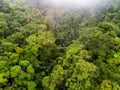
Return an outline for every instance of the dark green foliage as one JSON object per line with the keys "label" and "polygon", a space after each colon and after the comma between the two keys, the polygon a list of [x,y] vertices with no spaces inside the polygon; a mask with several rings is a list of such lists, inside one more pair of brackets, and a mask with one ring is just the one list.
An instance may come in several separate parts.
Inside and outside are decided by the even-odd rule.
{"label": "dark green foliage", "polygon": [[102,59],[102,60],[112,57],[113,53],[119,51],[120,46],[119,39],[119,33],[120,29],[114,24],[109,22],[102,22],[100,23],[99,23],[97,27],[94,27],[88,28],[80,32],[81,35],[79,39],[80,43],[84,44],[85,45],[84,48],[88,50],[91,53],[93,61],[95,59]]}
{"label": "dark green foliage", "polygon": [[24,0],[0,0],[0,90],[120,90],[120,21],[120,0],[112,0],[108,3],[106,2],[98,7],[93,9],[92,7],[89,13],[87,9],[76,10],[70,10],[57,8],[49,7],[46,1],[29,0],[27,1],[31,1],[31,6]]}

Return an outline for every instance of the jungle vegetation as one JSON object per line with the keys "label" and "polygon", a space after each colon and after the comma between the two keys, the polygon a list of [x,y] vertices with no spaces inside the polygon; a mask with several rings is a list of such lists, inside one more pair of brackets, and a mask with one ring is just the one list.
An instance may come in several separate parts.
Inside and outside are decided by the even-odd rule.
{"label": "jungle vegetation", "polygon": [[106,2],[102,3],[98,6],[90,9],[81,9],[73,10],[72,8],[68,9],[66,8],[62,9],[55,6],[49,5],[45,1],[47,0],[28,0],[33,3],[30,3],[26,0],[0,0],[0,90],[120,90],[120,0],[112,0],[108,3]]}

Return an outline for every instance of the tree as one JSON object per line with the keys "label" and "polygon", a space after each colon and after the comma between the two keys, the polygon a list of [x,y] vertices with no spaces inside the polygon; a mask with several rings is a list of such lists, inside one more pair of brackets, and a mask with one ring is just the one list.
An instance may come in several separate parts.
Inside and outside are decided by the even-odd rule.
{"label": "tree", "polygon": [[98,24],[98,27],[87,28],[87,29],[81,31],[80,34],[81,35],[79,39],[80,43],[82,43],[83,44],[85,49],[87,49],[92,56],[93,57],[92,60],[100,59],[104,60],[106,58],[110,58],[113,54],[114,52],[119,50],[120,46],[119,45],[119,37],[118,39],[119,33],[119,28],[115,25],[113,23],[107,22],[102,22]]}
{"label": "tree", "polygon": [[112,82],[109,80],[104,80],[101,84],[100,90],[119,90],[120,88],[120,87],[116,82]]}
{"label": "tree", "polygon": [[95,77],[96,76],[98,75],[95,75],[96,71],[96,66],[91,63],[87,62],[83,60],[79,60],[74,66],[70,68],[71,70],[71,72],[67,75],[71,74],[72,75],[68,78],[67,79],[65,84],[68,89],[69,90],[91,90],[94,85],[93,86],[94,83],[92,81]]}
{"label": "tree", "polygon": [[6,31],[7,29],[9,34],[8,26],[7,28],[7,22],[5,18],[6,14],[5,14],[1,12],[0,13],[0,38],[3,38],[7,36],[6,33],[7,35]]}
{"label": "tree", "polygon": [[52,74],[51,72],[50,76],[46,76],[43,78],[42,83],[44,87],[44,89],[53,90],[57,89],[64,79],[65,70],[59,65],[56,65],[53,69]]}

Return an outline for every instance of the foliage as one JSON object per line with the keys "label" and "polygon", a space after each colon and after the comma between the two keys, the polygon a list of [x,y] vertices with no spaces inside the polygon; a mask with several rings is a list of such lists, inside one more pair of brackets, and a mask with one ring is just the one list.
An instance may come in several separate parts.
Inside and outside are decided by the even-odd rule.
{"label": "foliage", "polygon": [[120,21],[120,0],[110,0],[109,3],[105,1],[99,5],[88,10],[86,8],[74,9],[65,8],[57,6],[51,6],[48,0],[43,1],[41,0],[0,0],[0,90],[120,90]]}

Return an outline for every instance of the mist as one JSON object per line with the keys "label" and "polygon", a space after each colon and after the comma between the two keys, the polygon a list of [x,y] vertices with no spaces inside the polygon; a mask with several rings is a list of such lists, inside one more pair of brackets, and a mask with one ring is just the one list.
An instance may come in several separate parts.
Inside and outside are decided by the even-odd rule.
{"label": "mist", "polygon": [[56,5],[61,6],[73,8],[80,7],[88,7],[95,6],[101,2],[101,0],[68,0],[70,1],[66,0],[49,0],[49,1],[52,5]]}
{"label": "mist", "polygon": [[47,0],[46,2],[53,6],[67,8],[73,8],[71,9],[78,8],[87,8],[88,9],[92,7],[97,7],[104,3],[107,3],[113,0],[68,0],[70,1],[66,0]]}
{"label": "mist", "polygon": [[40,6],[42,4],[43,6],[43,2],[48,8],[50,6],[55,7],[70,8],[72,9],[77,8],[77,9],[80,8],[85,8],[90,9],[92,7],[97,7],[104,3],[108,3],[112,1],[115,1],[113,0],[22,0],[23,2],[27,2],[26,1],[30,3],[31,5],[35,5]]}

